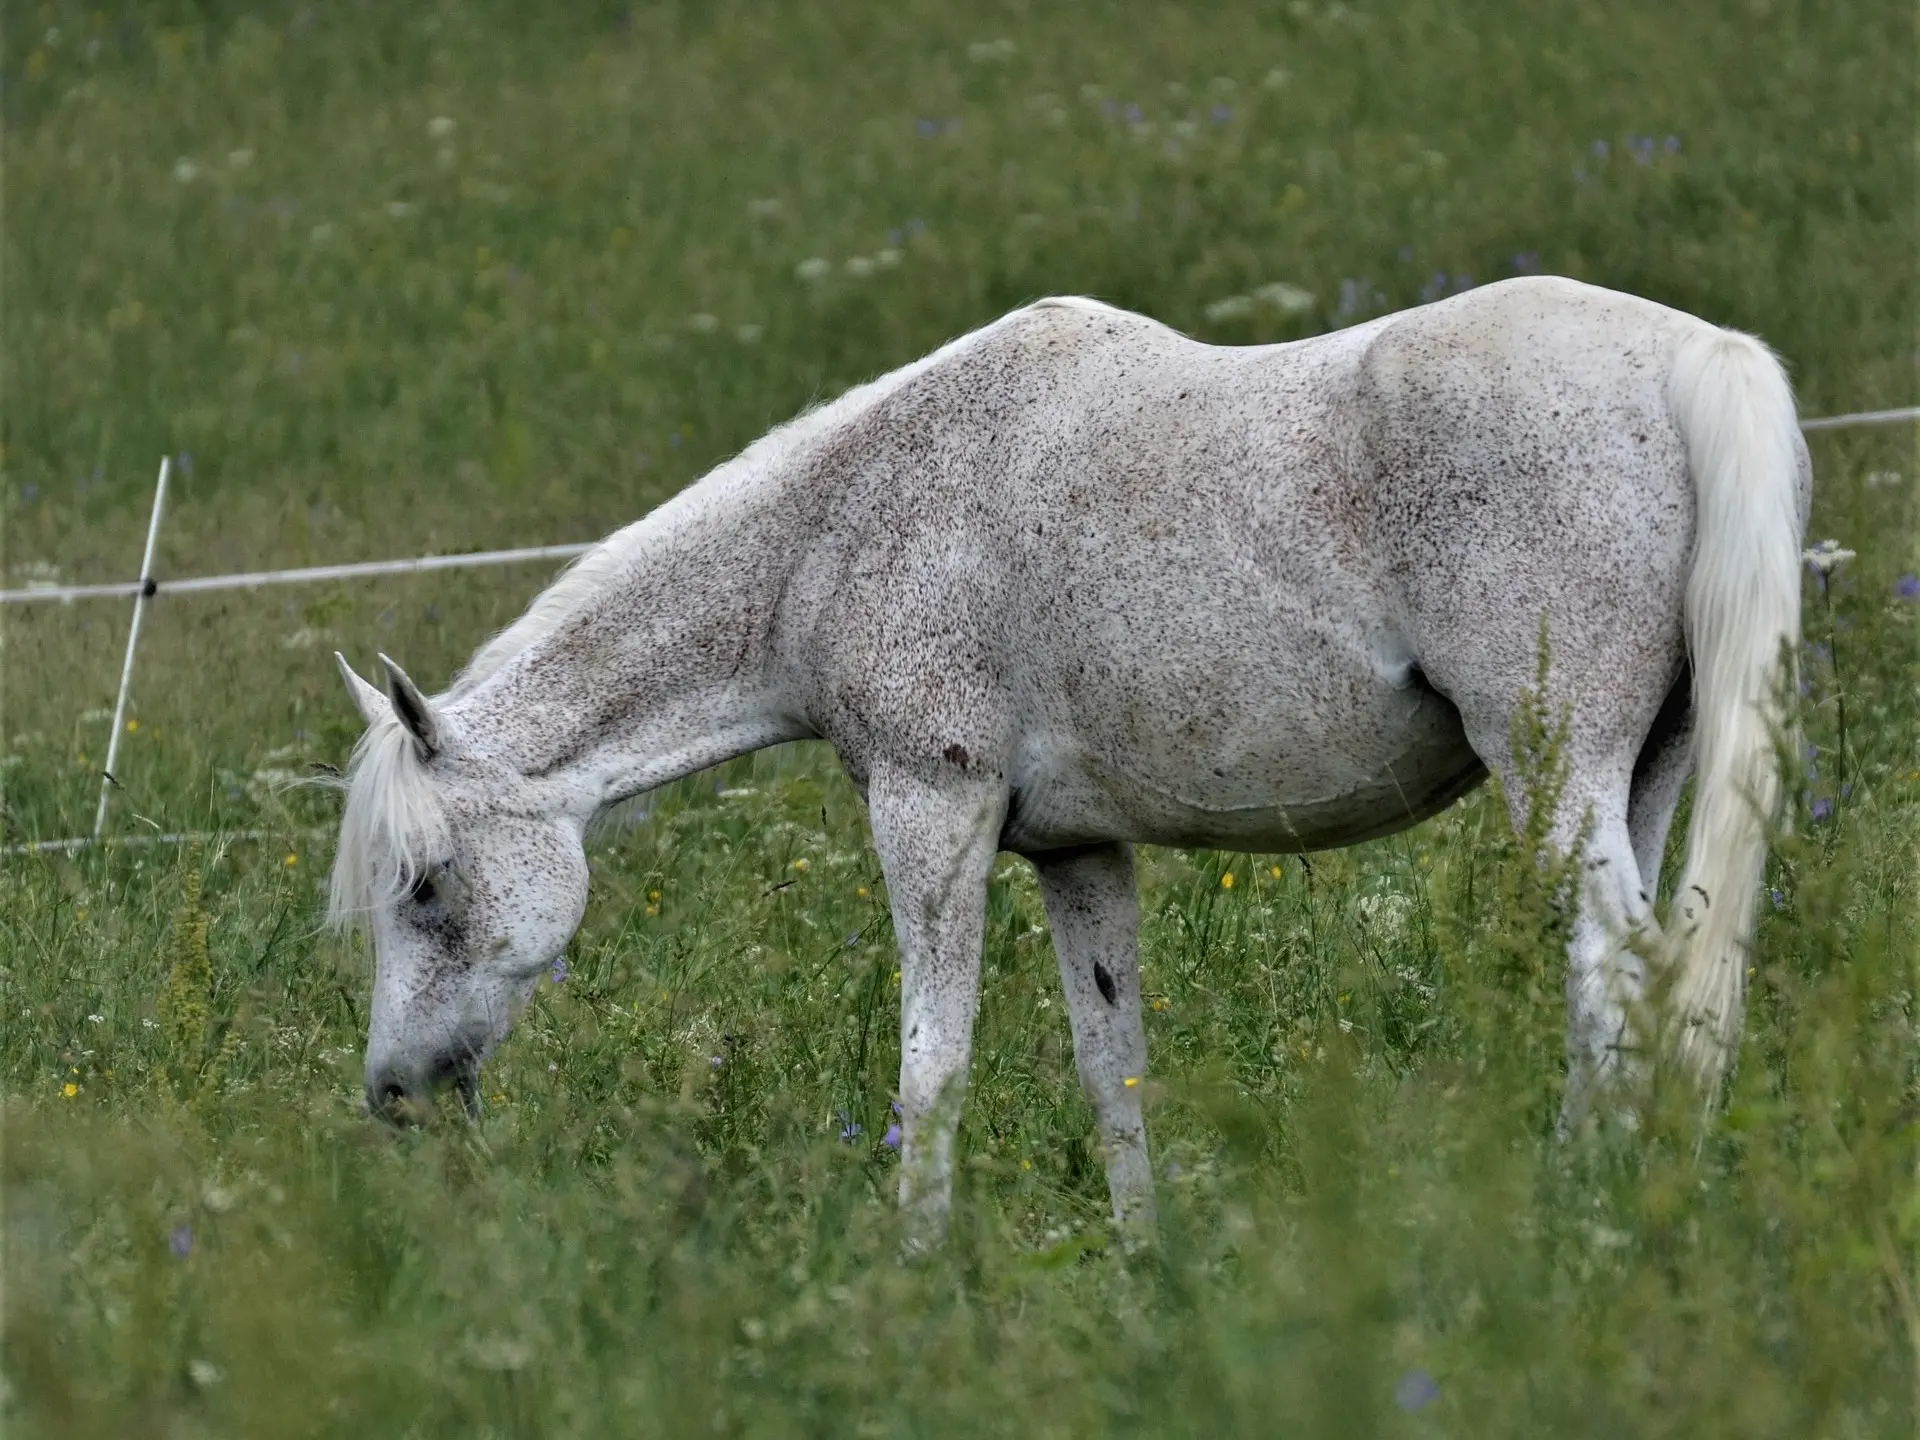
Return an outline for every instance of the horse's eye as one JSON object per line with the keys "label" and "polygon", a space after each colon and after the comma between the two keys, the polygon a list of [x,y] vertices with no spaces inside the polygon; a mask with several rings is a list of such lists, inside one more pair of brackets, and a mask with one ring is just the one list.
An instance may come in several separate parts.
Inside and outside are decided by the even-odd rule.
{"label": "horse's eye", "polygon": [[430,875],[423,873],[415,881],[410,892],[410,897],[415,904],[425,905],[431,903],[435,896],[435,888]]}

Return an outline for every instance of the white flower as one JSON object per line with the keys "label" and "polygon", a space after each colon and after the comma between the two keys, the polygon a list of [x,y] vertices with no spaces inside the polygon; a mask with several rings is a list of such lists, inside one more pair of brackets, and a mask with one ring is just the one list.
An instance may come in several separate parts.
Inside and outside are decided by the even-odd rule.
{"label": "white flower", "polygon": [[89,1023],[98,1024],[104,1022],[104,1016],[100,1014],[89,1014],[86,1018]]}
{"label": "white flower", "polygon": [[763,334],[763,328],[760,324],[748,323],[737,326],[735,330],[736,338],[743,344],[755,344],[760,340]]}
{"label": "white flower", "polygon": [[192,183],[199,177],[201,170],[197,162],[187,158],[179,159],[173,168],[173,176],[177,182],[184,184]]}
{"label": "white flower", "polygon": [[1263,87],[1269,90],[1278,90],[1284,88],[1288,83],[1291,77],[1288,71],[1281,67],[1275,67],[1268,72],[1262,82]]}
{"label": "white flower", "polygon": [[750,219],[768,221],[777,220],[782,215],[782,205],[780,199],[768,197],[749,200],[747,208]]}
{"label": "white flower", "polygon": [[1273,282],[1259,287],[1252,292],[1252,298],[1284,314],[1297,315],[1311,311],[1316,303],[1314,294],[1300,287],[1286,282]]}
{"label": "white flower", "polygon": [[434,139],[444,139],[452,135],[458,126],[453,118],[443,115],[433,117],[427,124],[427,134]]}
{"label": "white flower", "polygon": [[1803,559],[1815,572],[1823,576],[1828,574],[1842,564],[1855,558],[1856,552],[1840,547],[1836,540],[1829,538],[1803,553]]}
{"label": "white flower", "polygon": [[869,257],[857,256],[845,261],[845,271],[852,278],[865,278],[871,276],[876,268],[874,262]]}
{"label": "white flower", "polygon": [[411,202],[396,200],[388,203],[386,210],[390,217],[397,219],[404,218],[412,214],[415,207]]}
{"label": "white flower", "polygon": [[228,163],[231,168],[245,168],[251,165],[255,157],[255,152],[250,148],[243,148],[231,150],[228,155]]}
{"label": "white flower", "polygon": [[204,1389],[219,1384],[225,1377],[222,1369],[210,1361],[200,1358],[195,1358],[189,1362],[187,1369],[189,1377],[195,1386]]}
{"label": "white flower", "polygon": [[719,324],[717,317],[709,313],[701,312],[689,316],[687,322],[688,327],[692,330],[699,333],[710,333],[716,330]]}
{"label": "white flower", "polygon": [[975,42],[968,46],[967,53],[969,59],[976,62],[988,62],[1011,58],[1015,49],[1014,44],[1009,38],[1001,38],[993,41]]}
{"label": "white flower", "polygon": [[310,239],[317,244],[324,243],[330,240],[336,232],[336,227],[331,223],[323,223],[313,227],[310,233]]}
{"label": "white flower", "polygon": [[873,258],[875,264],[881,268],[892,268],[900,263],[902,256],[902,250],[892,247],[888,247],[877,251]]}
{"label": "white flower", "polygon": [[1253,314],[1255,306],[1252,297],[1247,295],[1232,295],[1211,303],[1205,307],[1204,313],[1209,322],[1220,323],[1245,318]]}
{"label": "white flower", "polygon": [[815,282],[825,279],[832,271],[831,263],[822,257],[811,257],[799,263],[796,269],[796,276],[803,281]]}

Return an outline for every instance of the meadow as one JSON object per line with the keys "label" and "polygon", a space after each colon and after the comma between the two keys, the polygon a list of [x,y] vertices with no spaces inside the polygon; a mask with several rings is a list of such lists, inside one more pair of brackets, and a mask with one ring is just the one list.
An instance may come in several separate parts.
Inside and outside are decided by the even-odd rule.
{"label": "meadow", "polygon": [[[371,959],[319,925],[336,799],[289,782],[344,763],[359,728],[330,656],[388,652],[435,687],[552,576],[540,567],[169,599],[149,612],[119,766],[115,832],[209,831],[202,846],[0,857],[0,1200],[5,1204],[0,1419],[14,1436],[574,1435],[1896,1436],[1920,1425],[1920,1069],[1916,1063],[1916,864],[1920,854],[1920,513],[1912,426],[1817,434],[1813,532],[1856,553],[1826,578],[1810,575],[1792,810],[1765,879],[1747,1038],[1723,1107],[1703,1126],[1678,1088],[1661,1089],[1637,1134],[1557,1144],[1566,862],[1511,831],[1489,791],[1401,837],[1308,858],[1150,850],[1140,858],[1159,1242],[1141,1254],[1117,1246],[1032,871],[1010,856],[996,870],[954,1232],[944,1253],[901,1265],[888,1128],[898,1055],[893,935],[860,801],[819,746],[768,751],[667,789],[593,845],[595,895],[582,931],[485,1077],[483,1116],[398,1135],[368,1124],[359,1088]],[[595,538],[639,515],[780,420],[1040,294],[1092,293],[1221,344],[1293,340],[1519,272],[1576,275],[1759,333],[1786,358],[1808,416],[1915,402],[1915,21],[1896,3],[1264,3],[1209,10],[1131,3],[509,5],[6,4],[0,10],[5,186],[0,283],[0,554],[6,586],[131,578],[158,456],[176,457],[157,573],[174,576]],[[124,602],[0,606],[0,839],[80,835],[91,822],[127,620]]]}

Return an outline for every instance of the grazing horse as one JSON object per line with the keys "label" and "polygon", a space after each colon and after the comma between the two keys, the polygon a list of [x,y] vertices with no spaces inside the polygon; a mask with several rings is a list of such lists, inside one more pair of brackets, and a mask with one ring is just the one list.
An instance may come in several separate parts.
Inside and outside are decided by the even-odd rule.
{"label": "grazing horse", "polygon": [[[401,1119],[446,1081],[473,1101],[480,1065],[580,922],[589,892],[583,833],[608,806],[756,748],[809,737],[831,742],[866,801],[902,955],[900,1200],[922,1237],[942,1231],[980,983],[986,885],[997,850],[1034,864],[1059,958],[1081,1080],[1097,1114],[1116,1217],[1150,1224],[1153,1199],[1138,1080],[1146,1071],[1131,842],[1299,853],[1394,833],[1436,813],[1494,771],[1517,810],[1511,723],[1534,685],[1543,623],[1553,651],[1548,700],[1565,717],[1567,778],[1550,839],[1585,858],[1567,985],[1570,1119],[1628,1065],[1647,953],[1673,958],[1668,1034],[1703,1081],[1717,1080],[1739,1038],[1752,913],[1778,781],[1773,762],[1777,668],[1799,631],[1799,561],[1811,476],[1786,375],[1762,343],[1650,302],[1561,279],[1526,277],[1294,344],[1216,348],[1090,299],[1044,299],[800,416],[583,556],[432,699],[383,655],[384,689],[341,667],[368,727],[354,751],[330,900],[335,920],[368,928],[377,958],[364,1083],[374,1113]],[[1651,908],[1669,824],[1688,773],[1698,776],[1683,873],[1664,935]]]}

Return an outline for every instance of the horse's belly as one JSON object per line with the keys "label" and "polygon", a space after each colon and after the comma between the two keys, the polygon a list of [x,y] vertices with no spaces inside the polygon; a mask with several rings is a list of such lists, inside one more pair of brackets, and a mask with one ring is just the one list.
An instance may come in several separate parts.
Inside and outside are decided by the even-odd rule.
{"label": "horse's belly", "polygon": [[1042,734],[1022,748],[1005,839],[1008,848],[1036,851],[1104,840],[1277,852],[1320,850],[1396,832],[1436,813],[1478,783],[1485,773],[1450,702],[1424,687],[1382,687],[1375,688],[1337,724],[1305,724],[1282,713],[1252,713],[1211,733],[1183,727],[1132,734],[1117,747],[1110,736]]}

